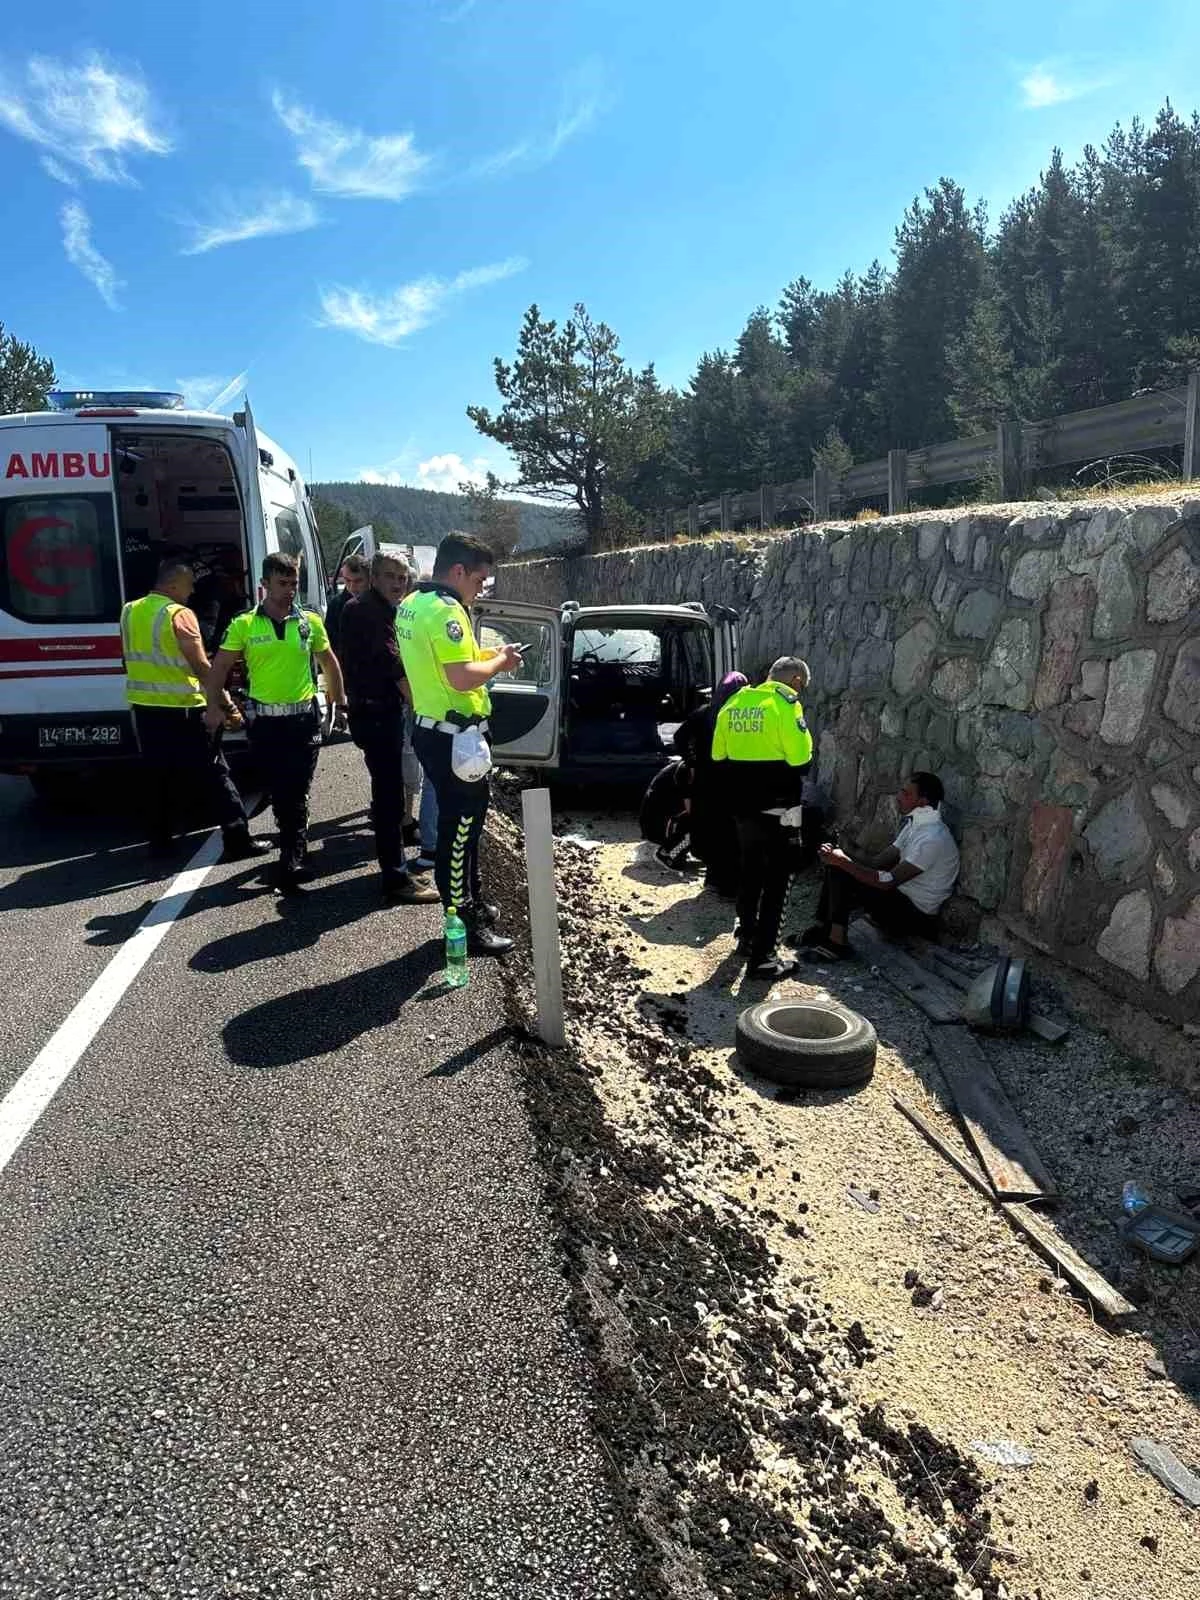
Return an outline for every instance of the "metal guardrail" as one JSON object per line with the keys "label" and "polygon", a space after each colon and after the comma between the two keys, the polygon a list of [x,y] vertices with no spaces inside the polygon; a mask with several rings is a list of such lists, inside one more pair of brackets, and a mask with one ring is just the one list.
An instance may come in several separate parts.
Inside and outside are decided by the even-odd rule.
{"label": "metal guardrail", "polygon": [[771,526],[779,514],[824,518],[856,501],[887,498],[889,514],[907,509],[910,489],[964,482],[995,474],[1001,501],[1024,499],[1040,470],[1182,444],[1182,479],[1200,477],[1200,372],[1194,370],[1186,387],[1144,394],[1110,405],[1032,422],[1002,421],[993,432],[906,451],[893,449],[886,458],[853,465],[839,478],[820,468],[809,478],[728,493],[707,501],[646,516],[647,535]]}

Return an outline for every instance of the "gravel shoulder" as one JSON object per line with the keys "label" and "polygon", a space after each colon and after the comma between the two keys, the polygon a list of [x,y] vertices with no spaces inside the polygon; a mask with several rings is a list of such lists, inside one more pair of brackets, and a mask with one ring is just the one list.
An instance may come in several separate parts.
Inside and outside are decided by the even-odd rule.
{"label": "gravel shoulder", "polygon": [[[928,1020],[863,964],[810,973],[779,992],[834,996],[873,1019],[882,1041],[874,1083],[857,1093],[789,1096],[742,1069],[731,1051],[736,1011],[765,993],[740,981],[731,941],[732,908],[685,879],[642,865],[631,820],[572,811],[559,825],[598,847],[560,842],[558,858],[572,1053],[530,1076],[535,1122],[551,1166],[551,1195],[573,1241],[577,1310],[590,1326],[610,1399],[600,1420],[660,1555],[667,1592],[772,1597],[793,1594],[1042,1596],[1042,1600],[1174,1600],[1200,1585],[1200,1520],[1131,1460],[1129,1439],[1150,1434],[1195,1468],[1200,1461],[1200,1335],[1200,1267],[1175,1272],[1141,1263],[1115,1235],[1122,1181],[1136,1174],[1163,1198],[1199,1174],[1200,1111],[1075,1017],[1067,1043],[989,1042],[983,1046],[1066,1198],[1055,1221],[1069,1241],[1141,1306],[1130,1329],[1107,1329],[892,1107],[899,1091],[961,1145],[927,1041]],[[995,1466],[978,1442],[1011,1441],[1034,1457],[1027,1468]],[[879,1192],[879,1212],[861,1210],[848,1188]],[[913,1305],[913,1272],[934,1303]]]}

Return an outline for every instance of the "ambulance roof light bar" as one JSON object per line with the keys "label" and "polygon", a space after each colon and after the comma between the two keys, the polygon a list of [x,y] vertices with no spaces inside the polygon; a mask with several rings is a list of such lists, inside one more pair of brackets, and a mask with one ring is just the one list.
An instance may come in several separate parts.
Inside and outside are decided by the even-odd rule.
{"label": "ambulance roof light bar", "polygon": [[159,391],[55,390],[48,395],[48,402],[51,410],[58,412],[96,413],[97,408],[123,408],[127,410],[185,410],[185,398],[182,394]]}

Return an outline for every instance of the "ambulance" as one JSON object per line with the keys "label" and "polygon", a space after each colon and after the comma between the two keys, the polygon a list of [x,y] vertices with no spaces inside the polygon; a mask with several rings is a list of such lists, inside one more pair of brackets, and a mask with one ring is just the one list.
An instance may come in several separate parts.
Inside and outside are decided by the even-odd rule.
{"label": "ambulance", "polygon": [[119,620],[122,604],[148,593],[162,558],[175,555],[192,563],[198,579],[193,603],[211,655],[229,618],[256,602],[262,558],[272,551],[301,558],[300,603],[323,614],[327,587],[314,511],[294,460],[257,428],[248,403],[231,417],[186,408],[182,396],[160,392],[63,391],[50,396],[51,411],[0,417],[0,772],[25,774],[44,795],[63,791],[90,765],[131,759],[138,753],[124,691]]}

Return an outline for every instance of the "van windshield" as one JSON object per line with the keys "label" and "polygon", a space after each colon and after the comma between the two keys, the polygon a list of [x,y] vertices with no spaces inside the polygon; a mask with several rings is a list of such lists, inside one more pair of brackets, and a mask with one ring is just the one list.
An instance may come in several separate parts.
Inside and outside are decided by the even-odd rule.
{"label": "van windshield", "polygon": [[121,594],[111,494],[106,494],[36,496],[0,499],[0,607],[12,616],[29,623],[114,623],[120,616]]}

